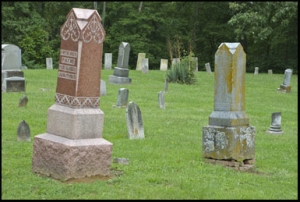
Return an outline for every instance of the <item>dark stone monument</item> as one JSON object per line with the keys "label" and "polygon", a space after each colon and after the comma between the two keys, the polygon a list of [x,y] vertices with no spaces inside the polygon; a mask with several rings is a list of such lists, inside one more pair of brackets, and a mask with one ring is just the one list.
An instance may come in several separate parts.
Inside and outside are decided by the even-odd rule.
{"label": "dark stone monument", "polygon": [[20,98],[18,107],[26,107],[28,102],[28,97],[25,95]]}
{"label": "dark stone monument", "polygon": [[125,42],[122,42],[119,47],[118,58],[117,65],[114,69],[114,71],[113,75],[110,75],[109,78],[109,82],[113,84],[131,84],[131,78],[127,77],[129,76],[129,72],[128,65],[129,59],[130,47],[129,43]]}
{"label": "dark stone monument", "polygon": [[29,126],[25,120],[23,120],[19,123],[17,131],[17,140],[20,141],[31,141],[30,136],[30,130]]}
{"label": "dark stone monument", "polygon": [[33,172],[45,175],[57,179],[64,180],[94,176],[98,175],[103,176],[109,176],[112,151],[112,143],[102,138],[104,118],[104,114],[99,107],[100,95],[100,86],[102,63],[102,58],[103,42],[105,38],[105,31],[102,26],[100,16],[96,10],[76,8],[74,8],[67,14],[67,19],[60,30],[61,41],[60,54],[55,100],[55,104],[48,109],[48,116],[46,133],[35,136],[34,139],[32,165]]}

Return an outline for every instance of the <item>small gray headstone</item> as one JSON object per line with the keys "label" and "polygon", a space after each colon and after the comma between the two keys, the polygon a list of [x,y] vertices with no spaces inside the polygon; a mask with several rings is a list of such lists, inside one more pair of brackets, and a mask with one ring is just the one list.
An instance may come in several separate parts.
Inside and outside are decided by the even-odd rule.
{"label": "small gray headstone", "polygon": [[281,112],[274,112],[276,113],[272,113],[271,120],[271,124],[269,130],[266,131],[267,133],[272,134],[283,134],[283,131],[281,129]]}
{"label": "small gray headstone", "polygon": [[25,95],[20,98],[18,107],[26,107],[28,102],[28,97]]}
{"label": "small gray headstone", "polygon": [[126,115],[127,127],[128,131],[129,139],[139,139],[144,138],[144,128],[143,124],[142,115],[139,106],[134,102],[132,101],[128,103],[128,106],[126,110]]}
{"label": "small gray headstone", "polygon": [[284,78],[283,82],[277,90],[278,92],[282,92],[289,93],[291,92],[291,88],[290,84],[292,73],[292,69],[286,69],[284,74]]}
{"label": "small gray headstone", "polygon": [[193,71],[197,72],[198,70],[198,57],[193,57],[193,58],[195,65],[195,70]]}
{"label": "small gray headstone", "polygon": [[168,59],[161,59],[160,66],[160,70],[163,71],[167,71],[168,69]]}
{"label": "small gray headstone", "polygon": [[126,107],[128,103],[129,90],[125,88],[120,88],[118,92],[117,104],[116,107]]}
{"label": "small gray headstone", "polygon": [[142,65],[141,70],[142,68],[142,73],[148,73],[149,69],[149,62],[148,58],[142,58]]}
{"label": "small gray headstone", "polygon": [[130,47],[129,43],[125,42],[121,42],[120,46],[119,47],[118,58],[117,63],[117,67],[122,68],[128,68],[129,56],[130,51]]}
{"label": "small gray headstone", "polygon": [[106,95],[106,82],[105,81],[101,79],[100,88],[100,93],[101,97],[102,95]]}
{"label": "small gray headstone", "polygon": [[139,53],[138,56],[136,68],[136,70],[142,70],[142,60],[146,57],[146,53]]}
{"label": "small gray headstone", "polygon": [[52,58],[46,58],[46,68],[49,69],[53,69],[53,63]]}
{"label": "small gray headstone", "polygon": [[169,81],[167,77],[165,80],[164,91],[165,93],[168,92],[168,85]]}
{"label": "small gray headstone", "polygon": [[105,66],[104,64],[105,68],[106,69],[112,69],[112,53],[105,53]]}
{"label": "small gray headstone", "polygon": [[158,102],[159,106],[161,109],[165,109],[165,102],[164,95],[164,91],[160,91],[158,94]]}
{"label": "small gray headstone", "polygon": [[257,75],[259,70],[259,67],[255,67],[255,70],[254,75]]}
{"label": "small gray headstone", "polygon": [[5,92],[25,92],[25,78],[21,77],[13,76],[15,77],[4,78],[4,80],[2,84],[4,86]]}
{"label": "small gray headstone", "polygon": [[272,75],[273,74],[272,69],[269,69],[268,72],[268,74]]}
{"label": "small gray headstone", "polygon": [[22,120],[19,124],[18,126],[17,133],[17,140],[20,141],[31,141],[30,136],[30,130],[29,125],[24,121],[26,120]]}

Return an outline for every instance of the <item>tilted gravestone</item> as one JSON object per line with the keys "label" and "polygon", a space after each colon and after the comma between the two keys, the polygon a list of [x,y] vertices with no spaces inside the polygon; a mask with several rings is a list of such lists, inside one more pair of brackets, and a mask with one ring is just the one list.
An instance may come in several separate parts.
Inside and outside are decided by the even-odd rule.
{"label": "tilted gravestone", "polygon": [[269,130],[265,131],[269,134],[283,134],[283,131],[281,129],[281,112],[274,112],[276,113],[272,113],[271,120],[271,124]]}
{"label": "tilted gravestone", "polygon": [[122,84],[126,85],[127,84],[131,84],[131,78],[127,77],[129,76],[128,61],[129,63],[130,46],[129,43],[125,42],[121,42],[120,46],[119,47],[118,58],[117,65],[114,69],[114,71],[113,75],[110,75],[109,78],[109,82],[113,84]]}
{"label": "tilted gravestone", "polygon": [[211,74],[212,73],[210,65],[210,63],[205,63],[206,72]]}
{"label": "tilted gravestone", "polygon": [[18,107],[26,107],[28,102],[28,97],[25,95],[20,98]]}
{"label": "tilted gravestone", "polygon": [[169,80],[168,78],[165,79],[164,92],[167,93],[168,92],[168,88]]}
{"label": "tilted gravestone", "polygon": [[126,111],[126,117],[127,127],[128,131],[129,139],[140,139],[144,138],[144,128],[143,124],[142,115],[139,107],[135,102],[131,101],[130,103],[129,101]]}
{"label": "tilted gravestone", "polygon": [[164,109],[165,109],[165,100],[164,91],[160,91],[158,94],[158,102],[159,108]]}
{"label": "tilted gravestone", "polygon": [[73,178],[81,178],[99,175],[106,176],[110,176],[110,169],[112,150],[112,143],[102,138],[104,118],[104,114],[99,107],[100,95],[100,86],[102,63],[102,58],[103,42],[105,38],[105,31],[102,26],[100,16],[96,10],[76,8],[72,8],[68,14],[67,19],[60,30],[61,43],[58,74],[55,98],[55,104],[48,109],[47,126],[46,133],[38,135],[34,137],[32,164],[32,172],[50,176],[55,179],[66,180]]}
{"label": "tilted gravestone", "polygon": [[2,84],[2,92],[25,92],[25,82],[24,73],[21,69],[22,65],[21,50],[18,46],[11,44],[2,44],[2,58],[1,62],[2,78],[1,82]]}
{"label": "tilted gravestone", "polygon": [[204,127],[202,131],[202,156],[210,162],[222,162],[227,165],[236,163],[240,166],[247,163],[251,167],[253,166],[255,155],[255,139],[256,131],[255,127],[249,125],[249,118],[245,111],[245,93],[246,55],[240,43],[222,43],[219,47],[215,55],[215,70],[214,74],[215,78],[214,87],[214,110],[209,117],[209,125]]}
{"label": "tilted gravestone", "polygon": [[23,120],[19,123],[17,131],[17,140],[20,141],[31,141],[30,136],[30,128],[28,124],[25,120]]}
{"label": "tilted gravestone", "polygon": [[138,56],[136,68],[136,70],[142,70],[142,60],[146,57],[146,53],[139,53]]}
{"label": "tilted gravestone", "polygon": [[283,82],[277,90],[279,92],[290,93],[291,91],[291,87],[290,83],[293,70],[291,69],[286,69],[284,74],[284,78]]}

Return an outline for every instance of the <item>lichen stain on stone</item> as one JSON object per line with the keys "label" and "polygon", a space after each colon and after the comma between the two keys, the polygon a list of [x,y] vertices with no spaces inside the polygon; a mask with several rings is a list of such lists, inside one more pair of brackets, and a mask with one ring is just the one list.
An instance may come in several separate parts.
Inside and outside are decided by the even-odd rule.
{"label": "lichen stain on stone", "polygon": [[134,128],[134,135],[138,135],[138,129],[136,128]]}

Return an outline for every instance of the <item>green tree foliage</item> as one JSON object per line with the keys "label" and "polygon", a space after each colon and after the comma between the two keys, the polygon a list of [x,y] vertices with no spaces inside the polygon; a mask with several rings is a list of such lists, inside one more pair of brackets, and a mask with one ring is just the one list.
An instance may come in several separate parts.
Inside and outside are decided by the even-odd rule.
{"label": "green tree foliage", "polygon": [[103,53],[108,52],[113,53],[113,61],[117,61],[118,49],[121,42],[129,42],[131,47],[129,63],[129,69],[135,69],[138,53],[146,53],[146,57],[149,58],[149,69],[159,69],[161,59],[168,59],[171,66],[172,58],[183,58],[193,52],[198,59],[200,71],[206,70],[204,64],[208,62],[214,64],[214,55],[219,45],[223,42],[241,42],[247,55],[247,72],[253,72],[255,66],[260,67],[260,71],[265,72],[270,68],[276,73],[283,73],[284,69],[291,68],[297,73],[298,57],[298,2],[163,2],[85,2],[10,2],[2,2],[2,44],[9,43],[19,46],[22,51],[22,63],[30,68],[45,68],[45,57],[52,57],[54,62],[54,68],[58,67],[60,44],[60,28],[66,20],[66,16],[72,8],[79,8],[94,9],[95,3],[97,4],[97,11],[101,15],[106,35],[103,48]]}
{"label": "green tree foliage", "polygon": [[298,2],[243,2],[239,3],[229,3],[229,8],[232,10],[233,14],[228,23],[234,30],[236,40],[242,40],[244,48],[247,55],[247,61],[251,71],[253,71],[255,66],[259,66],[261,70],[273,69],[273,72],[283,73],[286,68],[291,68],[297,71],[298,31],[297,33],[298,21]]}

